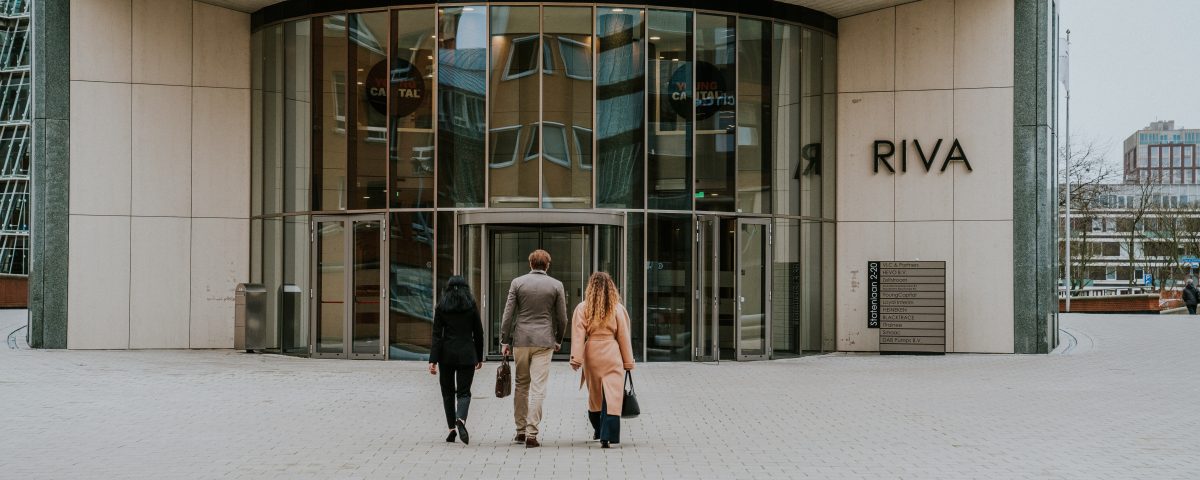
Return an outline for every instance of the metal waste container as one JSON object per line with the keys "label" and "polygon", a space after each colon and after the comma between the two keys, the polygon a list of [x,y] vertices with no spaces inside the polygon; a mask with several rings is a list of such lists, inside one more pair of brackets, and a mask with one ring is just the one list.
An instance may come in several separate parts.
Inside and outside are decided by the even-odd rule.
{"label": "metal waste container", "polygon": [[266,288],[262,284],[244,283],[239,283],[235,290],[235,328],[234,349],[239,350],[252,351],[266,348],[266,318],[267,296]]}
{"label": "metal waste container", "polygon": [[303,290],[298,286],[290,284],[282,284],[279,296],[279,303],[280,333],[283,343],[280,347],[287,353],[293,352],[305,345],[304,333],[303,329],[298,330],[297,327],[302,327],[299,322],[302,310],[304,306]]}

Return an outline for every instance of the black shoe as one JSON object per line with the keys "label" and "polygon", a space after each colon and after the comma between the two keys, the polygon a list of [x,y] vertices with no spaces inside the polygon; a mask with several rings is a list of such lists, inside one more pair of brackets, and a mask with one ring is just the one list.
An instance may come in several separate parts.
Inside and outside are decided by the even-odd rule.
{"label": "black shoe", "polygon": [[453,443],[455,440],[457,436],[457,431],[453,429],[452,428],[449,432],[448,436],[446,437],[445,441],[449,443]]}
{"label": "black shoe", "polygon": [[461,439],[464,444],[469,444],[469,435],[464,423],[463,419],[456,419],[456,426],[458,435]]}
{"label": "black shoe", "polygon": [[601,448],[605,448],[606,449],[611,448],[610,445],[610,443],[611,442],[602,440],[601,443]]}
{"label": "black shoe", "polygon": [[518,433],[513,439],[513,443],[522,444],[524,444],[526,440],[526,435],[522,433]]}
{"label": "black shoe", "polygon": [[540,443],[537,441],[536,437],[530,436],[526,436],[525,443],[526,448],[535,448],[540,447]]}

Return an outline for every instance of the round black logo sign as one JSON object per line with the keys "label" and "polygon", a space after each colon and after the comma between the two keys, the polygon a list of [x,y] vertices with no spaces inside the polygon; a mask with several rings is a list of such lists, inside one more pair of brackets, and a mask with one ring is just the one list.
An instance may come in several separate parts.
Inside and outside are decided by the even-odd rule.
{"label": "round black logo sign", "polygon": [[[417,67],[404,59],[395,59],[390,77],[392,101],[392,115],[401,117],[409,115],[418,109],[425,100],[426,92],[426,85],[424,77]],[[366,84],[366,98],[369,105],[380,114],[387,115],[388,87],[387,63],[382,61],[373,66],[368,73]]]}
{"label": "round black logo sign", "polygon": [[667,91],[670,104],[673,110],[679,115],[686,118],[691,115],[693,105],[695,109],[696,120],[703,120],[711,117],[719,111],[721,107],[735,105],[735,98],[728,90],[728,84],[720,69],[708,62],[696,62],[696,69],[694,95],[694,100],[689,93],[688,84],[691,80],[691,69],[689,65],[683,65],[676,69],[671,76]]}

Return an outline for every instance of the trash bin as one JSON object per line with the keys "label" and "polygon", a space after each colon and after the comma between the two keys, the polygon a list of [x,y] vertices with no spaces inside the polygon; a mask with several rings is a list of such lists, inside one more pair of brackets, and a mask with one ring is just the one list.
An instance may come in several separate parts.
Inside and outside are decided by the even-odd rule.
{"label": "trash bin", "polygon": [[264,285],[249,283],[239,283],[235,290],[235,328],[234,349],[250,352],[266,348],[266,317],[267,293]]}
{"label": "trash bin", "polygon": [[300,322],[304,302],[303,291],[299,286],[290,284],[282,284],[279,296],[279,319],[280,336],[283,342],[281,346],[285,353],[292,352],[305,346],[303,326]]}

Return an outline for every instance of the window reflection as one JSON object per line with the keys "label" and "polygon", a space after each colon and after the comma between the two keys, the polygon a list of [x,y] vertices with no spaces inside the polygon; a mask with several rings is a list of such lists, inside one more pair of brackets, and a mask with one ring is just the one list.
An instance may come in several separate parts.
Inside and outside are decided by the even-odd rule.
{"label": "window reflection", "polygon": [[[547,61],[542,80],[542,129],[544,161],[542,167],[542,208],[590,208],[592,192],[592,148],[590,131],[592,127],[592,12],[590,7],[556,7],[548,6],[544,8],[543,35]],[[556,58],[561,59],[562,71],[550,69]],[[577,134],[586,131],[586,138],[581,139]]]}
{"label": "window reflection", "polygon": [[736,127],[735,63],[736,59],[736,20],[733,16],[697,15],[696,25],[695,104],[695,157],[696,161],[695,202],[697,210],[714,211],[733,211],[735,204],[735,144],[734,131]]}
{"label": "window reflection", "polygon": [[800,119],[800,63],[793,60],[800,57],[800,28],[792,25],[776,24],[773,34],[773,48],[776,58],[788,58],[794,61],[777,61],[772,63],[772,82],[774,89],[774,156],[773,175],[774,179],[773,202],[775,213],[789,215],[800,215],[800,178],[804,173],[801,168]]}
{"label": "window reflection", "polygon": [[597,206],[604,208],[643,208],[645,195],[644,172],[645,103],[644,10],[637,10],[605,7],[597,9],[596,28],[598,57],[596,79],[596,149],[599,166],[597,173]]}
{"label": "window reflection", "polygon": [[394,359],[427,360],[431,344],[435,286],[433,272],[435,230],[433,212],[410,212],[390,214],[389,231],[390,264],[388,273],[389,287],[388,291],[389,331],[389,358]]}
{"label": "window reflection", "polygon": [[771,52],[771,23],[743,18],[738,21],[738,82],[737,171],[737,212],[758,213],[770,213],[771,167],[771,119],[772,115]]}
{"label": "window reflection", "polygon": [[304,20],[288,23],[285,27],[285,56],[284,127],[285,141],[284,145],[283,188],[284,212],[301,212],[310,210],[312,199],[310,194],[311,178],[311,145],[312,119],[310,82],[312,78],[311,64],[312,60],[310,20]]}
{"label": "window reflection", "polygon": [[691,360],[692,334],[692,276],[692,238],[693,228],[691,216],[687,214],[648,214],[646,222],[647,233],[646,260],[646,317],[647,325],[646,352],[648,360]]}
{"label": "window reflection", "polygon": [[486,55],[486,9],[482,6],[440,8],[438,66],[438,151],[437,160],[438,182],[437,207],[442,208],[483,206],[484,186],[483,168],[485,123]]}
{"label": "window reflection", "polygon": [[434,144],[433,113],[435,30],[433,9],[395,10],[394,15],[395,40],[389,76],[390,90],[391,141],[390,150],[392,189],[390,205],[396,208],[424,208],[433,206],[435,148]]}
{"label": "window reflection", "polygon": [[342,15],[330,15],[313,24],[314,50],[314,69],[320,72],[313,98],[314,128],[312,152],[314,171],[314,210],[342,210],[346,208],[347,149],[345,92],[347,44],[346,31],[346,17]]}
{"label": "window reflection", "polygon": [[308,329],[309,325],[308,296],[311,274],[310,266],[312,252],[308,216],[287,216],[284,221],[283,242],[283,263],[282,267],[283,279],[279,294],[279,303],[280,347],[283,353],[302,354],[308,352]]}
{"label": "window reflection", "polygon": [[254,48],[260,61],[254,72],[252,97],[258,106],[253,125],[256,147],[253,152],[256,172],[264,186],[254,198],[254,211],[263,214],[274,214],[282,212],[283,182],[282,174],[284,151],[284,127],[283,123],[285,62],[284,48],[285,38],[283,25],[275,25],[262,31],[255,37]]}
{"label": "window reflection", "polygon": [[650,130],[648,136],[648,208],[657,209],[690,210],[692,206],[691,194],[692,164],[693,92],[692,53],[692,12],[650,10],[648,16],[650,91],[650,109],[647,115]]}
{"label": "window reflection", "polygon": [[389,78],[386,50],[389,28],[388,14],[384,11],[349,15],[349,40],[353,46],[349,52],[350,65],[353,69],[354,86],[351,90],[353,97],[350,104],[353,109],[351,114],[355,120],[349,155],[350,160],[348,176],[351,180],[349,195],[349,204],[351,209],[387,208],[386,190],[387,156],[387,117]]}
{"label": "window reflection", "polygon": [[[493,69],[490,75],[491,103],[489,145],[489,206],[537,208],[539,193],[539,147],[534,137],[540,109],[540,79],[537,75],[541,49],[539,35],[541,16],[539,7],[506,7],[492,7],[490,22],[491,29],[490,44]],[[517,145],[524,145],[526,161],[514,162]],[[523,128],[530,125],[534,128]]]}
{"label": "window reflection", "polygon": [[[329,252],[346,233],[321,224],[310,233],[308,210],[407,209],[389,213],[388,342],[391,358],[425,358],[436,291],[457,268],[468,275],[477,293],[482,290],[484,228],[456,225],[456,209],[481,207],[578,208],[597,208],[675,210],[679,213],[628,212],[625,228],[599,227],[597,260],[623,266],[625,301],[631,313],[635,354],[653,360],[690,360],[697,310],[693,298],[695,210],[779,215],[773,220],[771,342],[777,355],[833,349],[834,157],[835,38],[800,26],[746,17],[672,10],[527,4],[517,5],[402,8],[316,18],[265,27],[254,33],[254,267],[256,279],[272,284],[272,314],[284,352],[298,353],[341,337],[316,308],[300,307],[311,282],[317,297],[336,302],[340,286],[308,281],[320,269],[341,269]],[[616,238],[624,238],[623,251],[604,251]],[[721,215],[722,222],[736,226],[737,216]]]}
{"label": "window reflection", "polygon": [[824,187],[823,176],[824,156],[822,151],[823,129],[823,73],[821,69],[821,60],[823,56],[823,34],[803,29],[801,36],[801,89],[800,108],[800,163],[799,172],[801,203],[801,215],[819,218],[822,214],[821,201]]}

